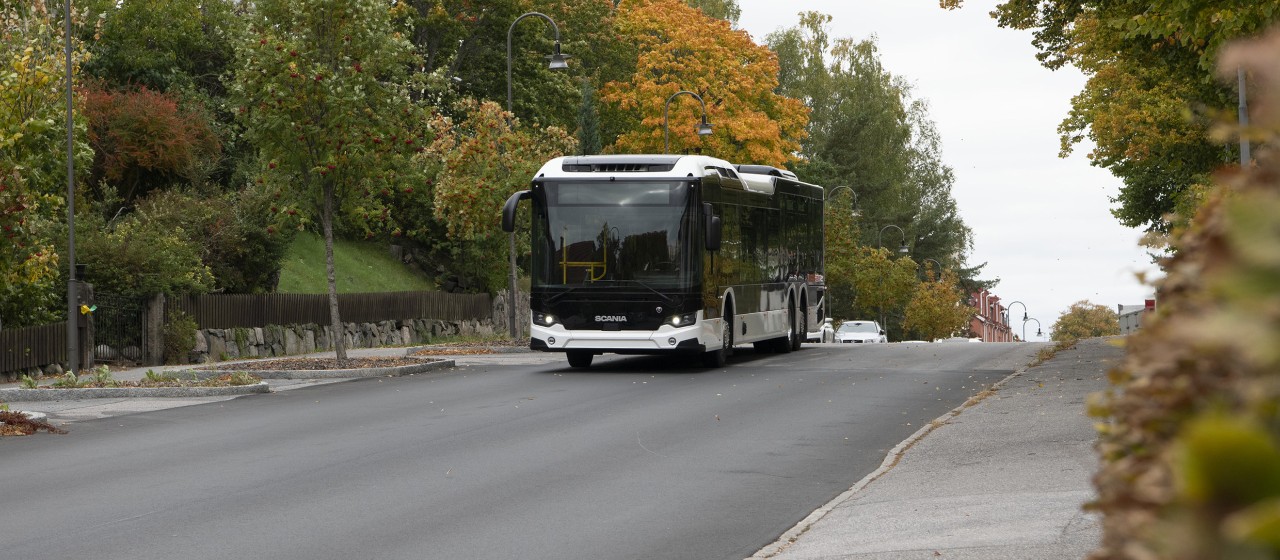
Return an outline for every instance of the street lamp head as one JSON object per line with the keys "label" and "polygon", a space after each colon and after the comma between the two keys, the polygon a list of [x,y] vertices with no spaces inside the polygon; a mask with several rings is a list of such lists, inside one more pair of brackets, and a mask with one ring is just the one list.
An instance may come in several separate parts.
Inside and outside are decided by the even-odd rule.
{"label": "street lamp head", "polygon": [[558,69],[563,69],[567,68],[567,60],[572,56],[561,53],[561,45],[559,41],[556,41],[554,45],[554,50],[553,54],[545,56],[548,60],[548,68],[553,70]]}
{"label": "street lamp head", "polygon": [[1041,329],[1038,327],[1036,335],[1038,337],[1043,337],[1043,333]]}
{"label": "street lamp head", "polygon": [[905,241],[900,245],[898,251],[900,254],[905,255],[909,254],[910,250]]}
{"label": "street lamp head", "polygon": [[706,114],[704,114],[701,119],[701,121],[697,128],[697,134],[701,136],[709,135],[713,133],[712,125],[708,122]]}
{"label": "street lamp head", "polygon": [[1023,321],[1025,322],[1029,320],[1029,318],[1028,314],[1024,311],[1024,317]]}

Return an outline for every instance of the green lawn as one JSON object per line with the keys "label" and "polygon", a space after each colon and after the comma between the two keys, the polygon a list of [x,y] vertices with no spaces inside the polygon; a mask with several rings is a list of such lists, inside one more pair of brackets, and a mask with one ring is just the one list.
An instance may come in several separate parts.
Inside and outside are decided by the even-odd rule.
{"label": "green lawn", "polygon": [[[431,282],[393,258],[386,245],[372,243],[348,241],[335,241],[335,267],[337,290],[341,293],[433,290],[437,287]],[[321,236],[308,232],[300,232],[288,250],[283,263],[278,291],[282,293],[327,293],[324,245]]]}

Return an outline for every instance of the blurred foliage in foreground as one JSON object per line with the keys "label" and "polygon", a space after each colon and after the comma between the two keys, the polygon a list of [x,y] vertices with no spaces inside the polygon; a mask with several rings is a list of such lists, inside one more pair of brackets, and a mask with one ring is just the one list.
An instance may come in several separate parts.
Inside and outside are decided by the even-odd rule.
{"label": "blurred foliage in foreground", "polygon": [[1214,190],[1187,230],[1174,241],[1182,250],[1166,263],[1167,277],[1160,283],[1160,315],[1128,340],[1128,353],[1122,365],[1111,372],[1112,390],[1091,400],[1091,414],[1101,419],[1099,449],[1103,464],[1094,481],[1100,497],[1093,507],[1103,513],[1104,540],[1092,559],[1280,559],[1280,288],[1280,154],[1276,150],[1280,121],[1280,29],[1263,39],[1230,47],[1221,62],[1222,72],[1234,78],[1238,66],[1247,70],[1251,81],[1250,100],[1255,125],[1245,133],[1262,142],[1252,167],[1219,176]]}

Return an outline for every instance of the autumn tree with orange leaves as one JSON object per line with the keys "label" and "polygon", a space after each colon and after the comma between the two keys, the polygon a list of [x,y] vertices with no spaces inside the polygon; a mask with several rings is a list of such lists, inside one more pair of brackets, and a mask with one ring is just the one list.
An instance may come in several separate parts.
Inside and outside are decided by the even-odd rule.
{"label": "autumn tree with orange leaves", "polygon": [[[794,160],[805,132],[809,110],[798,100],[776,94],[779,67],[776,56],[766,47],[755,44],[746,32],[732,29],[727,21],[712,18],[678,0],[625,0],[619,5],[615,26],[623,41],[632,41],[638,52],[635,69],[629,79],[604,84],[600,100],[625,116],[617,140],[606,151],[629,153],[660,153],[663,149],[665,131],[669,130],[671,153],[697,151],[733,162],[783,166]],[[706,103],[708,117],[714,127],[713,135],[698,137],[696,127],[702,116],[700,103],[690,96],[678,96],[669,104],[669,126],[664,130],[664,108],[669,97],[682,90],[698,93]]]}

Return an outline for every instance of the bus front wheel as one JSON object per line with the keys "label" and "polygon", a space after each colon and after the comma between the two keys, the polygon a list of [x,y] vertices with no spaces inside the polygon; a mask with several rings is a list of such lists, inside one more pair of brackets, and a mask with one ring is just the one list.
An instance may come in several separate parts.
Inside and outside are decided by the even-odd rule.
{"label": "bus front wheel", "polygon": [[594,356],[591,352],[581,351],[568,351],[566,354],[569,365],[576,368],[585,368],[590,367]]}
{"label": "bus front wheel", "polygon": [[722,345],[719,349],[707,352],[702,355],[703,366],[711,368],[717,368],[725,366],[728,355],[732,352],[734,332],[732,328],[733,320],[732,311],[727,308],[722,320]]}

